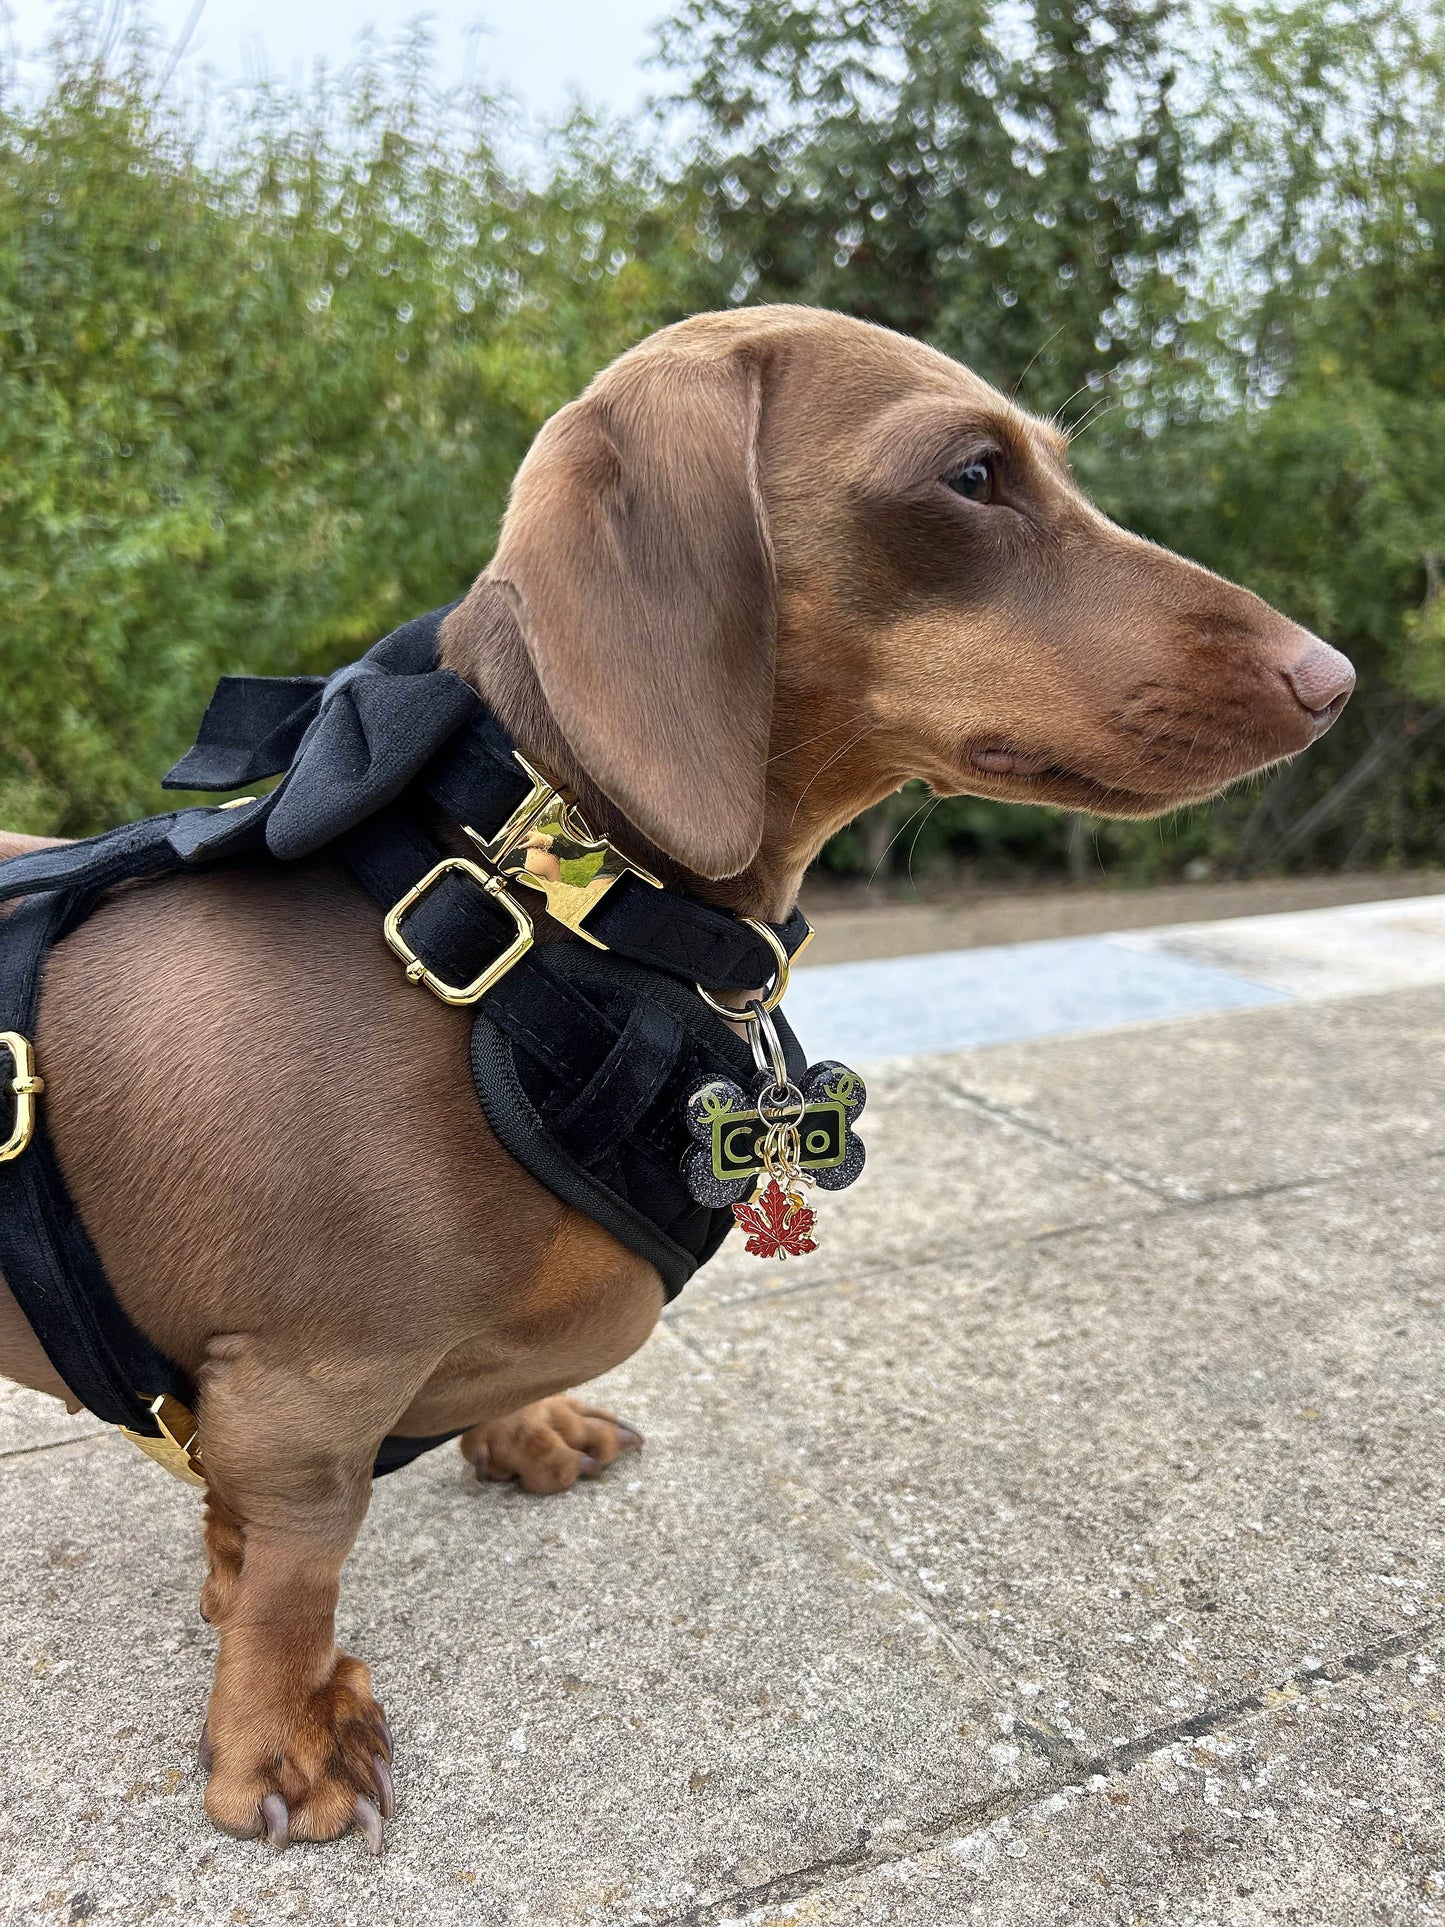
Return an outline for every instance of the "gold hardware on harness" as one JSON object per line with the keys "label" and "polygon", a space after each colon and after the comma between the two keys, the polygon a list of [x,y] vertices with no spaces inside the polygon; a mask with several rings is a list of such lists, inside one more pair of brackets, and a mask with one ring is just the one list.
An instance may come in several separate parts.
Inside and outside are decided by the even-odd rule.
{"label": "gold hardware on harness", "polygon": [[8,1054],[13,1068],[13,1076],[0,1086],[0,1090],[14,1096],[14,1119],[10,1136],[0,1146],[0,1163],[19,1157],[33,1139],[36,1120],[36,1101],[45,1089],[44,1080],[37,1074],[33,1045],[19,1032],[0,1032],[0,1050]]}
{"label": "gold hardware on harness", "polygon": [[[442,860],[386,914],[382,927],[387,942],[395,953],[405,961],[408,981],[422,984],[448,1005],[465,1006],[476,1002],[505,975],[533,943],[533,923],[528,913],[508,896],[503,881],[467,859],[453,857]],[[517,933],[501,954],[490,962],[476,978],[466,985],[452,985],[437,977],[422,961],[404,937],[403,920],[418,902],[450,872],[464,873],[510,916],[517,926]]]}
{"label": "gold hardware on harness", "polygon": [[[812,940],[815,933],[810,924],[807,933],[791,957],[776,934],[767,924],[750,917],[743,917],[739,920],[755,932],[772,951],[775,961],[774,981],[761,1000],[763,1010],[769,1014],[779,1005],[788,987],[791,965]],[[732,1022],[750,1022],[748,1010],[719,1003],[700,983],[695,989],[711,1010]]]}
{"label": "gold hardware on harness", "polygon": [[[528,794],[494,835],[487,839],[468,825],[462,826],[490,868],[456,857],[444,859],[386,914],[382,928],[389,947],[405,962],[408,981],[423,984],[448,1005],[472,1005],[490,990],[532,946],[535,928],[530,913],[508,893],[507,884],[523,884],[544,894],[548,913],[574,935],[602,950],[608,946],[584,927],[586,919],[616,882],[628,873],[661,890],[661,882],[617,851],[605,838],[596,838],[570,798],[514,751],[515,759],[532,783]],[[463,872],[515,921],[517,933],[504,951],[467,985],[444,983],[424,964],[404,935],[403,922],[419,901],[450,871]]]}
{"label": "gold hardware on harness", "polygon": [[487,840],[468,826],[465,832],[478,846],[487,862],[508,881],[524,884],[544,895],[549,915],[575,935],[603,950],[608,947],[584,927],[586,919],[617,881],[629,874],[660,890],[661,882],[621,853],[604,838],[595,837],[571,798],[553,785],[515,750],[513,757],[533,783],[530,792],[497,833]]}
{"label": "gold hardware on harness", "polygon": [[118,1428],[122,1435],[174,1477],[190,1485],[204,1488],[208,1484],[201,1461],[196,1419],[187,1406],[171,1395],[163,1394],[151,1401],[149,1409],[160,1430],[160,1436],[154,1437],[124,1426]]}

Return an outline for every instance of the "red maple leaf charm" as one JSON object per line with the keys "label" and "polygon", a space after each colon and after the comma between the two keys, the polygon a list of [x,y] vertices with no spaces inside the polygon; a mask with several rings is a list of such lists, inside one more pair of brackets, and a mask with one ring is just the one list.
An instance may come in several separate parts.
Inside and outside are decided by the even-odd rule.
{"label": "red maple leaf charm", "polygon": [[773,1178],[754,1203],[735,1203],[732,1208],[735,1221],[748,1235],[745,1248],[751,1254],[765,1258],[803,1255],[817,1249],[816,1243],[809,1235],[815,1223],[815,1211],[797,1202]]}

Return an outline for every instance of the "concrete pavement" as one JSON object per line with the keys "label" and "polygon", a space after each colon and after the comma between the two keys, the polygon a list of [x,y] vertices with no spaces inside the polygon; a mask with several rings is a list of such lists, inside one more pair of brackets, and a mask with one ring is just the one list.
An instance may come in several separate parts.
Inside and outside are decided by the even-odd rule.
{"label": "concrete pavement", "polygon": [[[644,1352],[596,1389],[648,1435],[644,1455],[557,1500],[475,1485],[449,1449],[382,1483],[345,1580],[340,1636],[370,1660],[396,1734],[400,1813],[380,1864],[351,1842],[276,1856],[207,1831],[193,1749],[214,1641],[196,1615],[195,1497],[109,1437],[14,1393],[0,1419],[0,1922],[526,1923],[549,1927],[720,1927],[721,1922],[1100,1927],[1445,1920],[1445,1129],[1438,1100],[1445,990],[1422,970],[1385,989],[1333,991],[1297,974],[1339,944],[1295,924],[1273,936],[1222,925],[1224,950],[1177,960],[1229,976],[1247,964],[1268,1002],[876,1065],[862,1128],[871,1162],[856,1191],[821,1201],[822,1249],[810,1259],[766,1266],[732,1247],[686,1290]],[[847,1033],[798,1020],[811,1043],[849,1057]]]}
{"label": "concrete pavement", "polygon": [[1066,1034],[1230,1009],[1445,983],[1445,895],[1285,913],[919,954],[904,954],[799,968],[789,995],[788,1014],[803,1036],[848,1037],[851,1056],[863,1061],[934,1053],[1024,1038]]}

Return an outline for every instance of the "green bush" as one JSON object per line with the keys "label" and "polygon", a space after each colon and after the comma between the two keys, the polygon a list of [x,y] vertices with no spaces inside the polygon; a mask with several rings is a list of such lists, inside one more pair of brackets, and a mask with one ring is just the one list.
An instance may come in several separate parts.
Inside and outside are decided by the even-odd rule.
{"label": "green bush", "polygon": [[44,89],[0,83],[0,659],[0,821],[37,831],[77,834],[159,807],[158,775],[185,744],[218,672],[324,669],[356,653],[395,621],[461,592],[492,549],[510,476],[538,425],[615,353],[658,326],[701,307],[775,298],[817,301],[922,334],[1038,407],[1089,420],[1075,451],[1082,480],[1123,521],[1244,581],[1348,650],[1361,668],[1361,694],[1326,743],[1284,771],[1162,825],[1105,824],[961,799],[894,798],[832,844],[824,860],[848,874],[1105,872],[1144,880],[1198,861],[1223,870],[1445,860],[1445,114],[1435,16],[1394,0],[1194,9],[1114,0],[689,0],[662,36],[684,105],[655,145],[581,112],[516,167],[517,133],[485,91],[440,88],[419,32],[301,93],[267,87],[183,108],[169,96],[155,47],[138,27],[108,51],[83,10],[62,25]]}

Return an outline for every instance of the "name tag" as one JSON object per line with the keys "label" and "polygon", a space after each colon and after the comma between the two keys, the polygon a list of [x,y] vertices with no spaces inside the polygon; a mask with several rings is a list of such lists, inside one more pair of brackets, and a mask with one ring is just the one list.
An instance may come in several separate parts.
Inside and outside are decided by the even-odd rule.
{"label": "name tag", "polygon": [[[713,1174],[721,1181],[727,1182],[749,1177],[763,1169],[763,1147],[769,1125],[758,1111],[734,1112],[713,1119],[711,1145]],[[844,1105],[839,1101],[808,1105],[799,1121],[800,1169],[817,1171],[836,1167],[843,1162],[846,1150],[847,1119]]]}

